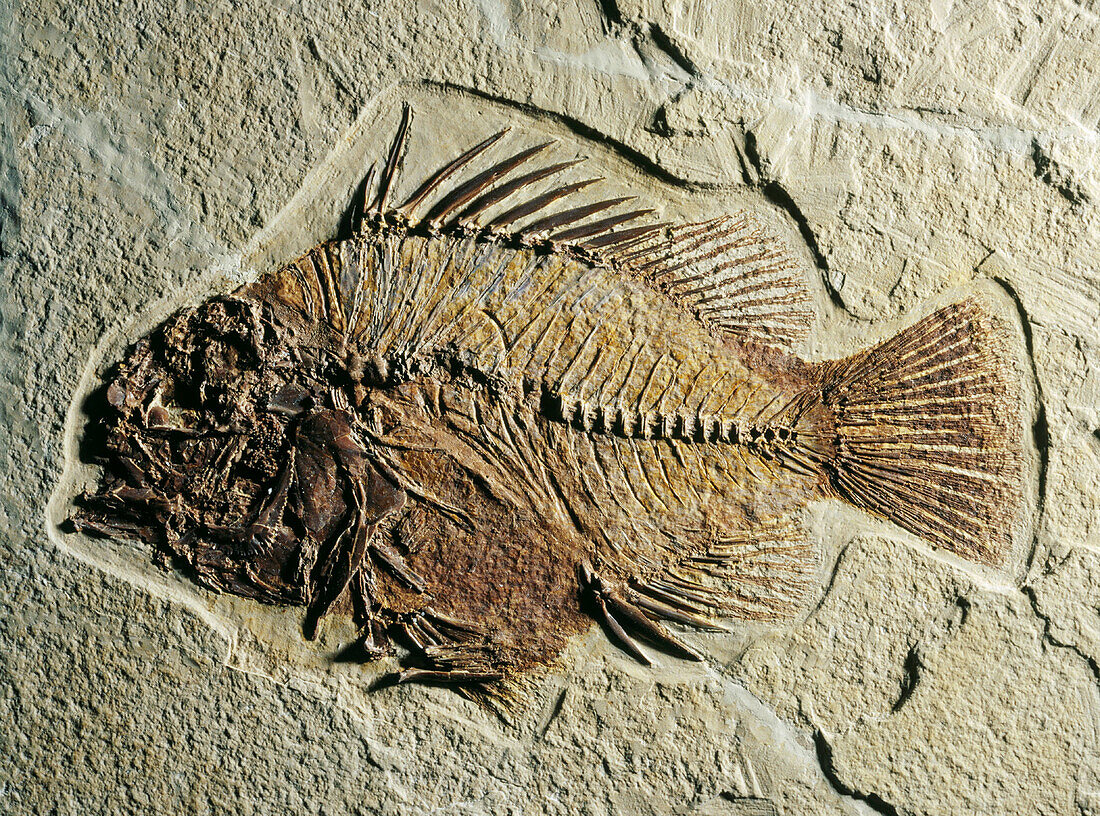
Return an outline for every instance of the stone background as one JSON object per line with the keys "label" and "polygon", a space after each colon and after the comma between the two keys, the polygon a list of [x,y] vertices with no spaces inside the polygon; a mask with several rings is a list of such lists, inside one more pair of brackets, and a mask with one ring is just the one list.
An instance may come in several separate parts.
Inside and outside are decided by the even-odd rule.
{"label": "stone background", "polygon": [[[1100,793],[1100,17],[1093,1],[721,2],[442,0],[159,4],[130,0],[79,4],[46,1],[1,7],[0,382],[0,811],[13,814],[136,813],[1100,814]],[[888,335],[938,299],[979,287],[991,288],[1023,322],[1020,344],[1036,383],[1034,532],[1004,571],[971,569],[839,504],[814,507],[812,523],[827,555],[820,602],[790,626],[701,638],[709,663],[641,668],[594,634],[579,641],[533,701],[529,718],[509,726],[444,689],[419,688],[364,694],[369,669],[329,661],[339,626],[317,646],[299,643],[293,614],[213,598],[148,565],[144,552],[61,533],[57,525],[84,473],[76,456],[81,398],[104,365],[174,307],[225,290],[328,237],[367,156],[386,138],[405,98],[417,103],[421,160],[433,164],[503,121],[561,137],[672,209],[751,207],[788,238],[811,271],[822,317],[805,353],[836,357]]]}

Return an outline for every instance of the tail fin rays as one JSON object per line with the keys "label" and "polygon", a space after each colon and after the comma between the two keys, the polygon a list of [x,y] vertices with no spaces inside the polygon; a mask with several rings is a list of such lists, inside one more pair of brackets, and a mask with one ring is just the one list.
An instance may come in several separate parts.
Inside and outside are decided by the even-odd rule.
{"label": "tail fin rays", "polygon": [[876,347],[822,367],[822,400],[836,417],[836,455],[828,467],[834,488],[851,503],[884,516],[912,532],[969,560],[992,564],[1001,561],[1010,545],[1022,500],[1022,444],[1018,389],[1012,366],[1006,359],[1007,339],[1004,329],[977,300],[969,300],[941,309]]}

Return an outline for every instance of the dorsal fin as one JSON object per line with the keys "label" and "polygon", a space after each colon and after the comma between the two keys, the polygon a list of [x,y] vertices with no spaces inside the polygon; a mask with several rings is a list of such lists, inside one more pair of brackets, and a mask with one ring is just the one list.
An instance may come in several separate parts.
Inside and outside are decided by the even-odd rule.
{"label": "dorsal fin", "polygon": [[634,198],[628,195],[575,203],[574,194],[602,179],[584,178],[539,191],[537,182],[570,169],[582,160],[552,161],[519,175],[516,169],[555,144],[551,141],[521,150],[472,174],[460,172],[504,138],[507,128],[483,140],[443,166],[421,183],[405,203],[396,209],[387,203],[407,146],[412,115],[406,105],[398,132],[381,173],[373,211],[385,223],[407,224],[409,229],[425,229],[431,234],[481,235],[485,240],[546,247],[548,251],[573,253],[585,260],[605,264],[647,284],[683,306],[704,325],[717,333],[755,339],[774,346],[789,347],[806,335],[814,316],[809,291],[800,270],[777,239],[768,236],[747,213],[687,224],[637,223],[652,213],[652,209],[615,210]]}
{"label": "dorsal fin", "polygon": [[804,277],[779,241],[766,235],[761,227],[745,212],[701,222],[677,225],[626,251],[613,251],[608,255],[623,267],[634,272],[653,286],[689,308],[704,324],[722,333],[752,337],[774,346],[789,346],[805,336],[813,320],[812,302]]}

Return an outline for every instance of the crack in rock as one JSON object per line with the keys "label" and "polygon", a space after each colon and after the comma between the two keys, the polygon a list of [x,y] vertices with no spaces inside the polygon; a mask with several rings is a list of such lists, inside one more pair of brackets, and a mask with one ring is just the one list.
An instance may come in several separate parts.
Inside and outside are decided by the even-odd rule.
{"label": "crack in rock", "polygon": [[837,773],[833,757],[833,750],[831,745],[821,729],[814,729],[813,740],[819,764],[826,779],[838,794],[864,803],[876,813],[886,816],[900,816],[900,811],[892,804],[886,801],[876,793],[864,793],[853,788],[842,781]]}
{"label": "crack in rock", "polygon": [[1096,678],[1100,683],[1100,664],[1095,657],[1087,653],[1074,644],[1062,641],[1053,635],[1052,629],[1054,624],[1051,616],[1042,611],[1036,588],[1030,585],[1021,586],[1021,591],[1027,599],[1034,614],[1043,626],[1043,640],[1056,648],[1068,650],[1082,659]]}

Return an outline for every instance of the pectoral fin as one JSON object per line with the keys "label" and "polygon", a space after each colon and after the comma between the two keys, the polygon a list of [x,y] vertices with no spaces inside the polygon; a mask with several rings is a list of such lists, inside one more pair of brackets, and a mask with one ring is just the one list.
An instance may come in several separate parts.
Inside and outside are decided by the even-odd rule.
{"label": "pectoral fin", "polygon": [[309,603],[303,627],[304,634],[309,639],[315,637],[318,622],[330,609],[359,570],[371,568],[363,562],[381,520],[405,506],[405,493],[374,468],[364,456],[356,455],[363,452],[350,433],[334,435],[329,446],[344,482],[344,500],[350,508],[348,525],[328,539],[322,546],[309,577]]}

